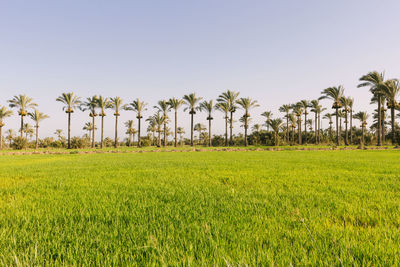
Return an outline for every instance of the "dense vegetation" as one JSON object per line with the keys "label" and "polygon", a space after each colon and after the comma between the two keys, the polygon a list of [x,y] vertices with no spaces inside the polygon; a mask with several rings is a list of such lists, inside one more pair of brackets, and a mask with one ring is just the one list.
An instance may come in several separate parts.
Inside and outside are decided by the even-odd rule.
{"label": "dense vegetation", "polygon": [[[361,146],[375,144],[380,146],[389,140],[393,146],[399,144],[399,127],[396,121],[396,113],[400,108],[397,100],[400,90],[399,80],[395,79],[385,79],[384,74],[373,71],[361,77],[359,87],[367,87],[372,95],[371,102],[377,105],[369,131],[367,127],[369,115],[363,111],[356,112],[353,110],[354,98],[345,96],[343,86],[330,87],[323,90],[319,99],[310,100],[302,100],[294,104],[283,104],[279,110],[283,115],[283,119],[274,117],[272,111],[266,111],[261,114],[265,119],[265,124],[251,124],[251,110],[259,105],[257,101],[247,97],[240,97],[240,93],[229,90],[219,95],[216,101],[205,100],[193,93],[177,98],[161,100],[154,106],[155,114],[144,120],[142,113],[148,109],[148,104],[138,99],[125,105],[120,97],[109,98],[95,95],[83,101],[73,93],[64,93],[55,100],[63,104],[63,109],[67,115],[67,138],[63,134],[63,130],[56,129],[57,140],[50,137],[39,139],[39,123],[49,116],[36,110],[37,105],[28,95],[17,95],[8,101],[10,107],[16,109],[21,121],[18,138],[13,129],[8,129],[6,138],[3,138],[2,129],[5,125],[5,119],[14,114],[4,106],[0,108],[0,150],[5,146],[16,149],[22,149],[28,147],[55,147],[74,148],[118,146],[124,145],[149,146],[187,145],[226,146],[269,145],[322,144],[351,145],[357,144]],[[88,132],[81,137],[71,137],[71,117],[77,109],[89,112],[90,120],[81,129]],[[134,120],[125,121],[127,139],[121,142],[118,135],[119,117],[121,111],[132,111],[136,113],[137,127],[134,126]],[[185,130],[179,126],[178,111],[183,105],[189,114],[191,123],[190,130],[190,139],[184,139]],[[225,135],[217,135],[211,131],[215,111],[221,111],[225,122]],[[114,134],[113,139],[104,136],[104,119],[109,108],[115,117]],[[233,131],[235,123],[234,115],[241,111],[239,120],[244,133],[234,136]],[[198,112],[205,112],[208,126],[194,122]],[[333,114],[320,104],[321,99],[331,99]],[[143,122],[148,124],[146,138],[141,133]],[[328,120],[329,127],[324,130],[321,126],[322,119]],[[23,120],[27,116],[35,123],[34,127]],[[96,143],[96,134],[99,127],[101,139]],[[173,111],[173,126],[172,128],[170,115]],[[359,127],[355,126],[353,119],[359,121]],[[96,121],[96,117],[100,117],[100,126]],[[194,132],[198,132],[196,141]],[[34,135],[35,141],[30,140]],[[390,113],[390,122],[387,120]]]}
{"label": "dense vegetation", "polygon": [[142,265],[146,264],[187,265],[281,265],[400,265],[400,180],[399,151],[355,151],[312,151],[165,153],[3,156],[0,165],[0,265],[43,265],[47,264],[86,265]]}

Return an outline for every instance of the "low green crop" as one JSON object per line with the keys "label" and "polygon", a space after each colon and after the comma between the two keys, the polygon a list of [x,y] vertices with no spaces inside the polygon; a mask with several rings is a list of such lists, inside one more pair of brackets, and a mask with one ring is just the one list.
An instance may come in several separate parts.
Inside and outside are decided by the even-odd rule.
{"label": "low green crop", "polygon": [[299,151],[185,152],[118,154],[2,155],[0,163],[0,265],[192,265],[252,265],[400,265],[400,166],[398,162],[400,151],[384,151]]}

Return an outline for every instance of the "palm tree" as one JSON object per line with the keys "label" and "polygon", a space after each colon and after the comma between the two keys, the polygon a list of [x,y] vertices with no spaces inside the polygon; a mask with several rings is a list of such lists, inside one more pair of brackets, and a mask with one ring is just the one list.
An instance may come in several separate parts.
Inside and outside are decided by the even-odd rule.
{"label": "palm tree", "polygon": [[345,123],[345,145],[347,146],[349,145],[348,130],[348,114],[350,110],[349,105],[350,107],[351,98],[345,97],[344,96],[340,98],[342,99],[340,100],[343,108]]}
{"label": "palm tree", "polygon": [[344,91],[343,85],[342,87],[341,85],[337,87],[331,87],[327,88],[322,91],[322,96],[318,99],[329,99],[333,100],[334,104],[333,102],[332,108],[335,109],[336,117],[336,143],[339,147],[340,143],[339,130],[339,120],[338,122],[339,116],[339,110],[342,106],[341,99],[343,95]]}
{"label": "palm tree", "polygon": [[373,71],[363,76],[359,79],[362,83],[359,84],[358,87],[368,87],[370,88],[370,92],[375,96],[376,96],[378,105],[378,138],[377,145],[381,147],[382,141],[382,121],[381,106],[382,90],[384,86],[385,81],[384,77],[384,73],[378,73],[377,71]]}
{"label": "palm tree", "polygon": [[230,114],[229,125],[230,123],[230,145],[233,145],[233,114],[236,110],[237,106],[236,105],[237,102],[236,101],[240,93],[228,90],[227,91],[223,93],[218,97],[217,101],[221,103],[226,103],[228,106],[228,110]]}
{"label": "palm tree", "polygon": [[8,109],[4,106],[3,105],[0,109],[0,149],[3,149],[3,140],[2,131],[2,127],[5,126],[4,119],[8,117],[12,116],[13,112],[10,110],[6,110]]}
{"label": "palm tree", "polygon": [[292,140],[291,145],[294,145],[295,141],[295,133],[296,123],[297,123],[295,114],[291,113],[292,114],[289,114],[290,127],[292,128]]}
{"label": "palm tree", "polygon": [[158,142],[157,146],[160,147],[161,147],[161,137],[162,127],[164,123],[165,117],[158,112],[156,114],[151,117],[150,117],[146,120],[150,122],[150,123],[154,123],[154,124],[156,127],[158,134]]}
{"label": "palm tree", "polygon": [[193,138],[194,114],[196,114],[196,110],[198,110],[197,103],[202,99],[201,97],[197,97],[195,93],[192,93],[188,95],[184,95],[183,100],[186,102],[184,103],[188,106],[184,109],[184,111],[189,110],[189,114],[191,115],[191,146],[193,146]]}
{"label": "palm tree", "polygon": [[127,120],[129,121],[125,122],[125,126],[127,127],[127,131],[125,132],[129,135],[128,142],[128,146],[131,146],[132,140],[132,136],[133,136],[135,132],[134,125],[134,121],[132,120]]}
{"label": "palm tree", "polygon": [[163,134],[163,145],[166,146],[167,144],[167,124],[169,121],[168,112],[169,112],[171,108],[168,102],[169,101],[164,100],[158,101],[158,105],[153,107],[160,111],[164,117]]}
{"label": "palm tree", "polygon": [[391,112],[391,130],[392,144],[394,144],[396,140],[395,119],[395,108],[398,107],[398,103],[397,103],[396,99],[400,91],[400,88],[399,81],[395,79],[392,79],[385,82],[383,87],[382,88],[382,92],[385,97],[387,100],[387,107],[390,108]]}
{"label": "palm tree", "polygon": [[301,117],[304,111],[303,109],[303,105],[299,103],[295,104],[292,107],[294,113],[297,118],[298,134],[298,144],[301,145],[302,145],[302,138],[301,121],[302,121]]}
{"label": "palm tree", "polygon": [[318,144],[319,140],[319,130],[318,125],[319,119],[318,121],[318,116],[320,112],[321,106],[319,104],[319,100],[313,100],[309,103],[311,103],[310,107],[312,108],[311,111],[312,112],[314,113],[315,117],[314,121],[315,123],[315,143]]}
{"label": "palm tree", "polygon": [[275,146],[279,146],[279,130],[282,128],[283,122],[280,118],[276,118],[278,119],[271,119],[268,121],[268,125],[271,126],[271,127],[274,132],[274,144]]}
{"label": "palm tree", "polygon": [[32,125],[31,125],[28,123],[24,123],[23,128],[23,132],[25,133],[25,137],[28,141],[29,140],[28,137],[29,134],[30,138],[33,136],[33,131],[34,133],[33,129]]}
{"label": "palm tree", "polygon": [[61,129],[56,129],[54,133],[57,137],[59,141],[60,140],[63,139],[63,130]]}
{"label": "palm tree", "polygon": [[75,93],[64,93],[55,100],[62,103],[65,105],[63,108],[68,115],[68,149],[71,149],[71,113],[73,113],[76,108],[81,104],[80,99],[80,98],[75,95],[73,94]]}
{"label": "palm tree", "polygon": [[170,98],[168,102],[169,106],[174,110],[174,145],[176,148],[177,144],[177,124],[178,119],[177,116],[178,110],[184,103],[185,102],[181,99],[175,98]]}
{"label": "palm tree", "polygon": [[6,138],[7,139],[9,143],[9,147],[11,147],[12,141],[14,139],[15,133],[13,129],[8,129],[6,132],[7,135]]}
{"label": "palm tree", "polygon": [[333,125],[332,119],[333,115],[329,113],[328,113],[326,114],[325,114],[323,118],[326,119],[330,120],[329,121],[329,126],[330,124],[329,129],[329,134],[331,139],[332,137],[332,123]]}
{"label": "palm tree", "polygon": [[354,118],[360,120],[361,124],[362,132],[362,139],[361,141],[364,146],[365,141],[364,138],[365,133],[365,129],[367,124],[368,115],[367,112],[359,112],[354,115]]}
{"label": "palm tree", "polygon": [[147,132],[152,134],[152,145],[155,145],[154,138],[155,140],[155,133],[157,129],[155,123],[155,122],[151,116],[147,121],[149,122],[149,124],[147,128]]}
{"label": "palm tree", "polygon": [[353,128],[352,130],[353,124],[353,111],[354,99],[350,97],[349,97],[347,101],[348,101],[348,105],[350,114],[349,113],[350,117],[349,115],[350,121],[350,142],[352,145],[353,141]]}
{"label": "palm tree", "polygon": [[38,129],[39,129],[39,125],[40,121],[45,120],[43,119],[49,118],[49,116],[45,114],[40,112],[36,109],[35,108],[34,112],[31,112],[28,114],[30,117],[35,123],[36,133],[35,148],[38,149],[39,142],[38,144],[39,138],[38,139],[39,134]]}
{"label": "palm tree", "polygon": [[205,101],[201,103],[200,103],[199,107],[200,111],[206,111],[208,115],[206,119],[208,120],[209,124],[208,142],[208,146],[211,146],[211,121],[213,120],[212,113],[214,110],[214,105],[213,100],[208,100],[210,101]]}
{"label": "palm tree", "polygon": [[148,105],[144,101],[140,101],[138,97],[136,100],[135,100],[126,107],[127,110],[131,110],[135,112],[136,112],[136,117],[138,120],[138,131],[137,129],[138,135],[138,147],[141,147],[141,119],[143,118],[143,114],[142,113],[147,110],[146,106]]}
{"label": "palm tree", "polygon": [[283,104],[285,105],[282,105],[279,109],[280,112],[284,112],[285,113],[286,123],[286,140],[288,144],[289,142],[289,114],[291,109],[291,105],[287,104]]}
{"label": "palm tree", "polygon": [[88,131],[87,137],[88,135],[89,139],[89,142],[91,142],[91,135],[92,131],[97,130],[97,127],[94,127],[92,123],[93,122],[87,122],[82,129],[86,131]]}
{"label": "palm tree", "polygon": [[99,115],[96,113],[96,109],[98,106],[98,98],[95,94],[95,96],[87,98],[85,102],[81,103],[80,109],[83,111],[89,110],[90,111],[89,115],[92,119],[92,123],[93,127],[92,132],[92,148],[95,148],[95,132],[96,128],[95,121],[95,117]]}
{"label": "palm tree", "polygon": [[114,109],[115,123],[115,130],[114,147],[117,148],[118,146],[118,118],[120,115],[119,111],[125,108],[125,105],[123,105],[123,101],[119,96],[110,99],[110,107]]}
{"label": "palm tree", "polygon": [[311,105],[310,101],[308,100],[302,100],[298,103],[303,107],[304,111],[304,128],[305,134],[304,143],[307,144],[307,118],[308,112],[307,107],[308,109]]}
{"label": "palm tree", "polygon": [[244,139],[245,146],[248,146],[247,133],[247,132],[249,125],[248,119],[250,116],[250,112],[249,114],[250,109],[254,108],[259,106],[256,100],[253,100],[247,97],[248,98],[239,98],[241,99],[237,100],[237,104],[244,110],[244,116],[243,114],[244,122],[244,126],[245,130]]}
{"label": "palm tree", "polygon": [[180,135],[179,139],[180,137],[180,142],[182,146],[183,138],[183,134],[185,134],[185,132],[183,128],[182,127],[178,127],[177,129],[177,133]]}
{"label": "palm tree", "polygon": [[103,96],[99,96],[97,100],[98,108],[100,108],[100,112],[99,115],[101,118],[101,148],[103,148],[104,144],[104,117],[106,116],[105,109],[110,108],[111,108],[111,103],[109,98],[104,98]]}
{"label": "palm tree", "polygon": [[225,146],[228,146],[228,119],[229,119],[228,115],[229,111],[229,107],[228,103],[224,102],[220,102],[215,105],[216,109],[224,113],[225,127]]}
{"label": "palm tree", "polygon": [[18,110],[18,114],[21,118],[21,121],[20,136],[23,137],[23,135],[24,117],[28,115],[28,110],[29,108],[33,108],[37,106],[37,104],[33,102],[33,98],[29,97],[26,95],[20,95],[14,96],[13,99],[6,101],[8,102],[10,107],[13,108],[17,108]]}
{"label": "palm tree", "polygon": [[199,143],[200,145],[201,139],[202,132],[206,130],[206,128],[203,124],[199,123],[197,123],[194,127],[194,131],[197,131],[198,133],[198,137]]}
{"label": "palm tree", "polygon": [[271,119],[273,115],[274,114],[270,111],[266,111],[264,112],[260,115],[266,118],[265,125],[267,126],[267,130],[268,132],[270,131],[269,128],[270,127],[269,122]]}
{"label": "palm tree", "polygon": [[255,132],[259,132],[261,129],[262,128],[260,124],[254,124],[252,127],[252,131]]}

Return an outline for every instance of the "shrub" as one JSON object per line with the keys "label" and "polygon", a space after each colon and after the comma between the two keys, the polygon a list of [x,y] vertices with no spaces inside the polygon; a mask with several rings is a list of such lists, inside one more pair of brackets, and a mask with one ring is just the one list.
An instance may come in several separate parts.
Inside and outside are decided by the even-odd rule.
{"label": "shrub", "polygon": [[14,138],[13,139],[12,148],[18,150],[26,149],[27,148],[29,144],[27,139],[19,136]]}

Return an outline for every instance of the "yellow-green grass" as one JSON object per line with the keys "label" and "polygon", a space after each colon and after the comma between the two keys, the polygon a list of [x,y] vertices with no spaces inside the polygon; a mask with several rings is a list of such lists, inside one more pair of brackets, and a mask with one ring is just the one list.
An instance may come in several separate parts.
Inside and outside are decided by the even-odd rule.
{"label": "yellow-green grass", "polygon": [[253,151],[231,152],[98,154],[44,155],[2,155],[0,162],[0,265],[152,265],[285,265],[400,265],[400,151],[355,151]]}

